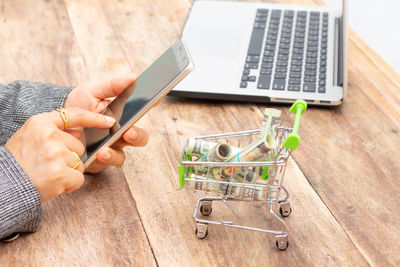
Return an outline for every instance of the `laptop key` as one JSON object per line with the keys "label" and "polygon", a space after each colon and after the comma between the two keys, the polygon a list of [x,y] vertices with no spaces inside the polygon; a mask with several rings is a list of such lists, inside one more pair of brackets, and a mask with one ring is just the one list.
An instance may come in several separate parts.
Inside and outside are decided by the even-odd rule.
{"label": "laptop key", "polygon": [[315,76],[316,74],[316,70],[306,70],[305,73],[305,75],[310,76]]}
{"label": "laptop key", "polygon": [[260,74],[267,75],[271,75],[272,73],[272,69],[261,69]]}
{"label": "laptop key", "polygon": [[301,84],[301,79],[299,78],[290,78],[289,80],[289,84]]}
{"label": "laptop key", "polygon": [[281,10],[272,10],[271,14],[271,18],[273,18],[280,19],[281,15]]}
{"label": "laptop key", "polygon": [[311,64],[316,64],[317,62],[317,58],[306,58],[306,63]]}
{"label": "laptop key", "polygon": [[300,85],[296,84],[289,84],[288,87],[288,91],[300,91]]}
{"label": "laptop key", "polygon": [[262,63],[261,68],[270,69],[274,68],[273,67],[273,63]]}
{"label": "laptop key", "polygon": [[265,62],[270,63],[274,61],[274,57],[268,56],[270,57],[263,57],[263,62]]}
{"label": "laptop key", "polygon": [[288,63],[286,60],[279,60],[276,62],[276,66],[285,67],[289,64]]}
{"label": "laptop key", "polygon": [[286,77],[286,73],[275,73],[274,78],[279,79],[285,79]]}
{"label": "laptop key", "polygon": [[326,91],[326,87],[324,86],[319,86],[318,88],[318,92],[321,93],[325,93]]}
{"label": "laptop key", "polygon": [[304,43],[301,43],[295,42],[293,45],[294,48],[304,48]]}
{"label": "laptop key", "polygon": [[274,57],[275,56],[275,52],[271,51],[268,51],[268,50],[264,52],[264,56],[267,57]]}
{"label": "laptop key", "polygon": [[241,81],[248,81],[248,76],[247,75],[243,75],[241,79]]}
{"label": "laptop key", "polygon": [[258,69],[258,63],[246,63],[245,66],[246,69]]}
{"label": "laptop key", "polygon": [[279,55],[278,56],[278,60],[288,60],[289,58],[289,56],[287,55],[281,54]]}
{"label": "laptop key", "polygon": [[247,82],[246,81],[242,81],[240,84],[240,88],[247,88]]}
{"label": "laptop key", "polygon": [[260,59],[260,58],[259,56],[249,55],[248,55],[246,59],[246,62],[249,63],[258,63]]}
{"label": "laptop key", "polygon": [[266,24],[265,23],[257,22],[254,24],[254,28],[261,29],[265,29]]}
{"label": "laptop key", "polygon": [[305,76],[304,79],[305,82],[316,82],[316,77],[314,76]]}
{"label": "laptop key", "polygon": [[280,49],[290,49],[290,44],[286,44],[281,42],[279,46]]}
{"label": "laptop key", "polygon": [[285,67],[276,67],[275,69],[275,73],[276,72],[286,73],[287,72],[287,68]]}
{"label": "laptop key", "polygon": [[294,15],[294,11],[292,10],[285,10],[284,15],[285,16],[289,17],[293,17]]}
{"label": "laptop key", "polygon": [[290,44],[291,43],[291,39],[289,38],[282,38],[281,36],[280,43],[281,44]]}
{"label": "laptop key", "polygon": [[307,11],[298,11],[297,13],[298,17],[306,17],[307,15]]}
{"label": "laptop key", "polygon": [[315,83],[313,83],[305,82],[303,85],[303,91],[306,92],[315,92],[316,88],[316,87]]}
{"label": "laptop key", "polygon": [[242,73],[244,75],[249,75],[250,74],[250,70],[248,69],[244,69]]}
{"label": "laptop key", "polygon": [[265,26],[267,20],[267,16],[256,16],[255,21],[257,23],[264,23]]}
{"label": "laptop key", "polygon": [[302,77],[301,72],[291,72],[289,75],[290,78],[301,78]]}
{"label": "laptop key", "polygon": [[258,79],[258,81],[257,88],[260,89],[268,89],[270,88],[271,76],[272,75],[265,75],[261,74]]}
{"label": "laptop key", "polygon": [[292,73],[293,72],[301,72],[302,71],[302,67],[294,65],[292,65],[290,69]]}
{"label": "laptop key", "polygon": [[292,54],[292,59],[297,60],[303,60],[303,55],[301,54]]}
{"label": "laptop key", "polygon": [[293,60],[291,61],[291,65],[295,66],[293,65],[298,66],[302,66],[302,63],[304,63],[300,60]]}
{"label": "laptop key", "polygon": [[256,76],[249,76],[248,79],[249,82],[255,82],[256,80]]}
{"label": "laptop key", "polygon": [[275,47],[274,45],[266,45],[264,49],[264,53],[265,51],[269,51],[274,52],[276,48]]}
{"label": "laptop key", "polygon": [[265,9],[264,7],[264,9],[260,8],[261,9],[257,9],[257,13],[268,13],[269,9]]}
{"label": "laptop key", "polygon": [[289,49],[279,49],[278,52],[279,54],[283,54],[288,55],[289,53]]}
{"label": "laptop key", "polygon": [[317,67],[317,65],[315,64],[306,64],[305,68],[308,70],[315,70]]}
{"label": "laptop key", "polygon": [[248,50],[248,54],[251,55],[260,55],[264,36],[265,29],[261,28],[253,28],[253,29]]}
{"label": "laptop key", "polygon": [[275,90],[284,90],[286,85],[286,80],[284,79],[274,79],[272,89]]}

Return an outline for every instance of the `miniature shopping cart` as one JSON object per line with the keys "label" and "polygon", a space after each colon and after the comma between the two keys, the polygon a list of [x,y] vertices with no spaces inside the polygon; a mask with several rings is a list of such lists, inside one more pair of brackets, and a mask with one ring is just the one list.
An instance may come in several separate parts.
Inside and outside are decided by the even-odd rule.
{"label": "miniature shopping cart", "polygon": [[[287,163],[292,151],[299,145],[300,141],[298,130],[300,119],[307,106],[306,102],[298,99],[291,107],[289,111],[296,114],[293,128],[282,126],[289,112],[276,129],[275,149],[265,161],[235,162],[209,162],[198,160],[195,156],[185,153],[188,142],[184,146],[179,166],[180,186],[210,195],[198,199],[194,214],[194,219],[196,226],[195,233],[200,240],[208,236],[208,225],[212,224],[257,231],[275,234],[277,249],[284,250],[288,247],[288,235],[285,230],[285,221],[274,212],[278,209],[281,216],[286,217],[290,215],[292,210],[290,205],[289,194],[283,183]],[[236,224],[237,211],[230,202],[237,201],[261,201],[269,205],[269,213],[279,224],[279,229],[267,229]],[[208,142],[224,143],[241,148],[245,147],[259,137],[260,130],[230,133],[195,137]],[[218,180],[212,177],[212,172],[216,170],[222,170],[230,167],[255,172],[259,175],[256,183],[249,183],[237,182],[232,178],[225,180]],[[233,214],[233,219],[216,221],[204,218],[211,214],[213,201],[220,201],[228,206]],[[203,175],[196,175],[201,167]],[[281,197],[281,191],[285,193]]]}

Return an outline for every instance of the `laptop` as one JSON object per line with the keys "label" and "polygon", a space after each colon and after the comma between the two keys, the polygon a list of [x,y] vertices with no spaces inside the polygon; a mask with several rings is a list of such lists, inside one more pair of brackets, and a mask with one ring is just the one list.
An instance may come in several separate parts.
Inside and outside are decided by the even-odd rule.
{"label": "laptop", "polygon": [[169,95],[192,98],[215,99],[248,102],[268,102],[291,103],[298,99],[305,99],[309,104],[322,105],[340,105],[347,94],[347,3],[343,0],[341,10],[335,10],[322,6],[306,6],[283,4],[213,0],[196,0],[192,7],[182,32],[182,38],[191,53],[196,69],[172,91]]}

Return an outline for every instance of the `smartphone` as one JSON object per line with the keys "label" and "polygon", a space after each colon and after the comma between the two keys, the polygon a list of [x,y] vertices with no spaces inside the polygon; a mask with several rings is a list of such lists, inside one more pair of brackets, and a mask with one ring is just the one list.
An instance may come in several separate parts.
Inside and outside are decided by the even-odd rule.
{"label": "smartphone", "polygon": [[122,134],[141,118],[147,111],[165,96],[186,76],[193,70],[194,66],[190,56],[183,42],[180,39],[167,50],[148,68],[141,74],[135,82],[130,85],[117,97],[108,105],[103,114],[114,117],[116,121],[115,125],[110,129],[106,130],[98,129],[85,129],[86,143],[86,153],[82,159],[86,169],[96,158],[96,153],[102,146],[110,146],[121,138]]}

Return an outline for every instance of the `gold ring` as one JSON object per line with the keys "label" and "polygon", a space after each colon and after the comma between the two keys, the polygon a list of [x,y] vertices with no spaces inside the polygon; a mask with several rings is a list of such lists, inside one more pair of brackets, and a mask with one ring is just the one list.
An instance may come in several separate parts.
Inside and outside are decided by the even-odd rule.
{"label": "gold ring", "polygon": [[117,167],[122,168],[120,167],[124,166],[124,163],[119,164],[121,165],[117,165]]}
{"label": "gold ring", "polygon": [[14,233],[6,237],[1,240],[3,242],[11,242],[18,238],[20,235],[19,233]]}
{"label": "gold ring", "polygon": [[64,123],[65,129],[69,128],[68,127],[69,120],[69,116],[66,110],[62,108],[57,109],[58,112],[60,112],[60,116]]}
{"label": "gold ring", "polygon": [[72,152],[76,158],[77,160],[77,161],[71,168],[75,169],[76,170],[79,168],[80,164],[80,157],[76,154],[78,153]]}

